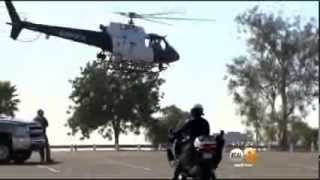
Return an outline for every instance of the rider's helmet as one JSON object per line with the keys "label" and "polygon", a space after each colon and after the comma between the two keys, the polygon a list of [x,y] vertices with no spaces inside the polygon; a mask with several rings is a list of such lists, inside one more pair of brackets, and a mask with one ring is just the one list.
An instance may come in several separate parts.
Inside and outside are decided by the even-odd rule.
{"label": "rider's helmet", "polygon": [[199,117],[205,114],[203,112],[203,106],[201,104],[198,104],[194,105],[191,109],[190,114],[191,112],[192,117]]}

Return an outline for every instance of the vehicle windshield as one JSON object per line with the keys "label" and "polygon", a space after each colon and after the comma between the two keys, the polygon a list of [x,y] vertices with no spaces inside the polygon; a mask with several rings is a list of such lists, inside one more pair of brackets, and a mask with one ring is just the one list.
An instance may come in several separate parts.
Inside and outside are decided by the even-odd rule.
{"label": "vehicle windshield", "polygon": [[160,36],[153,34],[148,34],[148,35],[145,39],[146,48],[147,47],[152,47],[154,49],[162,50],[162,51],[166,50],[167,46],[167,43],[165,39],[161,36]]}

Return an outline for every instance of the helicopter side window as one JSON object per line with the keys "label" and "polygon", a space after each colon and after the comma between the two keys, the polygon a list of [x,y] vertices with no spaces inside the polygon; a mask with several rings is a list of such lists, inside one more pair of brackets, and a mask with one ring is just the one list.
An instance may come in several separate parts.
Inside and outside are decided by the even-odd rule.
{"label": "helicopter side window", "polygon": [[166,41],[161,37],[156,36],[152,35],[149,34],[149,35],[145,40],[146,47],[151,47],[155,50],[154,51],[161,53],[160,52],[166,51],[168,45]]}
{"label": "helicopter side window", "polygon": [[161,39],[160,44],[162,50],[166,50],[166,43],[162,40]]}
{"label": "helicopter side window", "polygon": [[153,39],[151,42],[153,48],[157,50],[162,50],[161,44],[159,39]]}
{"label": "helicopter side window", "polygon": [[145,45],[148,49],[150,46],[151,42],[149,38],[145,38]]}
{"label": "helicopter side window", "polygon": [[165,51],[166,49],[166,44],[163,39],[157,38],[158,39],[153,39],[152,43],[152,47],[158,50]]}

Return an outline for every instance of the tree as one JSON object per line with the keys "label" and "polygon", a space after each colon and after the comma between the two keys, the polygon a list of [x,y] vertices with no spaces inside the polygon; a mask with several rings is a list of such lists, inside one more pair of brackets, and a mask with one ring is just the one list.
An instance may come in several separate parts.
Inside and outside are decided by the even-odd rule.
{"label": "tree", "polygon": [[295,117],[293,121],[292,122],[292,128],[291,132],[289,131],[290,136],[291,140],[291,141],[294,145],[298,145],[298,141],[300,145],[306,145],[307,141],[306,141],[309,137],[310,133],[310,129],[306,123],[302,121],[299,117]]}
{"label": "tree", "polygon": [[[144,73],[135,71],[115,70],[116,67],[109,62],[104,60],[99,59],[92,62],[87,63],[84,69],[81,68],[81,75],[71,81],[73,90],[70,96],[75,105],[70,107],[70,112],[72,115],[66,124],[72,129],[72,136],[80,130],[82,135],[81,139],[90,138],[91,133],[96,129],[105,138],[109,138],[110,140],[114,137],[116,147],[118,148],[120,133],[127,134],[130,130],[136,134],[140,134],[139,128],[155,121],[152,115],[160,109],[159,102],[163,95],[159,91],[160,85],[164,83],[163,79],[159,78],[159,73]],[[130,69],[132,65],[121,63],[118,67],[125,69]]]}
{"label": "tree", "polygon": [[311,143],[313,143],[315,145],[315,149],[319,151],[319,146],[317,146],[318,142],[318,137],[319,129],[315,128],[313,129],[312,127],[311,131],[312,130],[311,136],[312,134]]}
{"label": "tree", "polygon": [[291,124],[292,122],[292,129],[290,133],[291,142],[295,145],[298,145],[298,143],[305,148],[303,149],[310,150],[312,144],[316,145],[317,141],[317,129],[314,129],[309,126],[306,122],[303,122],[301,118],[296,116],[293,116],[292,119]]}
{"label": "tree", "polygon": [[[315,19],[311,18],[305,25],[301,25],[301,19],[299,15],[291,19],[285,19],[278,15],[263,13],[257,6],[236,17],[236,21],[239,25],[239,29],[247,38],[247,44],[249,56],[241,56],[233,59],[233,64],[227,64],[227,72],[228,88],[233,95],[235,103],[239,105],[240,114],[246,117],[246,125],[261,124],[256,129],[268,129],[269,133],[273,129],[277,128],[277,138],[283,150],[287,149],[287,145],[288,133],[287,126],[289,122],[290,116],[297,114],[298,109],[299,115],[303,117],[307,116],[311,106],[314,108],[313,102],[319,95],[318,89],[319,69],[318,47],[319,31]],[[241,109],[250,109],[242,112]]]}
{"label": "tree", "polygon": [[156,123],[152,124],[147,130],[146,135],[146,139],[152,142],[152,144],[157,146],[158,145],[164,143],[168,141],[168,133],[170,128],[174,128],[181,127],[189,117],[189,113],[184,111],[180,109],[174,105],[171,105],[161,109],[161,115],[156,122]]}
{"label": "tree", "polygon": [[250,130],[248,128],[245,132],[245,139],[243,143],[246,144],[253,142],[254,137],[254,133]]}
{"label": "tree", "polygon": [[18,110],[18,106],[17,108],[18,103],[20,103],[20,100],[15,97],[19,96],[16,94],[17,88],[16,90],[16,86],[12,85],[11,84],[9,81],[0,81],[0,114],[2,114],[15,117],[14,116],[14,112]]}

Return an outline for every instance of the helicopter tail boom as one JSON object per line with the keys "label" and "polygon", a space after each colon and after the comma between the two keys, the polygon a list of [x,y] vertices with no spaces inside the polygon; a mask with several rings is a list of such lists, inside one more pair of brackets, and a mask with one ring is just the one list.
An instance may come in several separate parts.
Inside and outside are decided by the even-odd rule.
{"label": "helicopter tail boom", "polygon": [[6,23],[12,26],[10,37],[15,40],[16,40],[20,33],[23,28],[26,29],[46,34],[48,38],[50,35],[62,38],[95,46],[99,47],[103,50],[112,52],[112,41],[110,35],[107,33],[88,30],[78,29],[65,27],[53,26],[41,24],[36,24],[31,22],[25,21],[21,21],[19,16],[16,10],[11,1],[6,0],[5,3],[9,13],[11,19],[11,23]]}
{"label": "helicopter tail boom", "polygon": [[12,28],[10,36],[13,39],[17,39],[17,38],[19,35],[23,27],[22,28],[22,23],[19,16],[16,11],[16,10],[11,1],[8,1],[6,0],[5,3],[9,13],[11,21],[11,23],[6,23],[13,26],[12,27]]}

